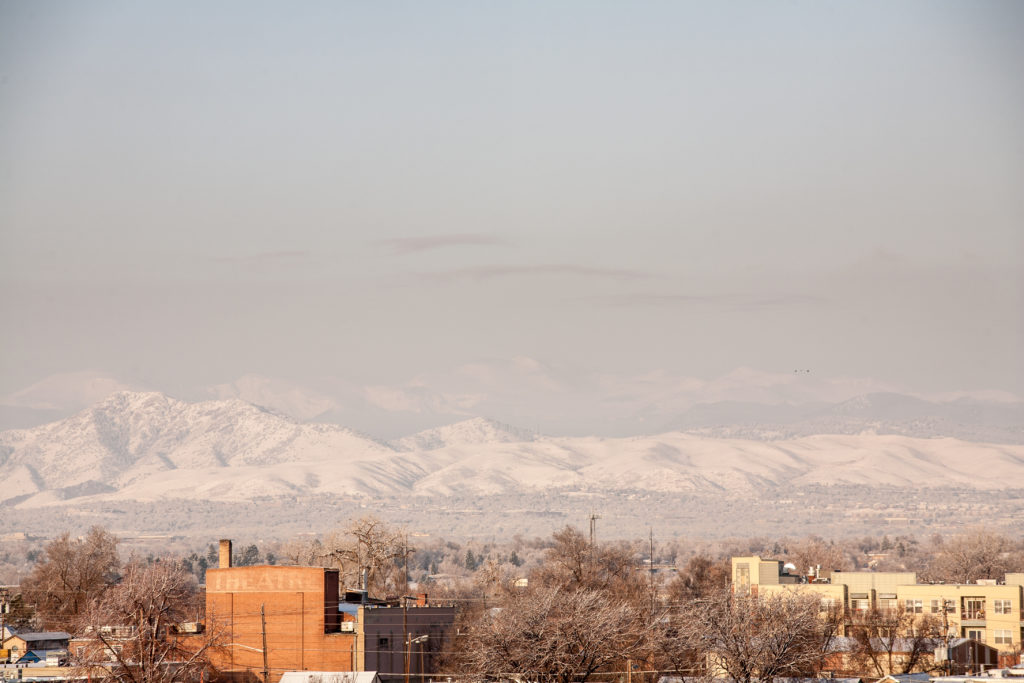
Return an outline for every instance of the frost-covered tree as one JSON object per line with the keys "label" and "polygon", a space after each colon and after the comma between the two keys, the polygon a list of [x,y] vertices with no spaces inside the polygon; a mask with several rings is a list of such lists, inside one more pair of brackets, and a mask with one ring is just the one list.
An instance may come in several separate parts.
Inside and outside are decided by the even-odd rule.
{"label": "frost-covered tree", "polygon": [[940,539],[935,543],[934,560],[927,572],[928,578],[956,583],[972,583],[979,579],[1001,578],[1004,572],[1024,568],[1024,557],[1021,552],[1007,536],[984,529],[974,529],[947,540]]}
{"label": "frost-covered tree", "polygon": [[197,681],[209,667],[209,656],[218,646],[216,625],[212,623],[204,633],[180,633],[182,622],[199,622],[201,607],[195,579],[178,562],[158,561],[148,565],[134,560],[126,566],[123,579],[93,602],[82,614],[79,634],[86,642],[81,654],[76,653],[74,663],[81,678],[98,679],[120,683],[172,683]]}
{"label": "frost-covered tree", "polygon": [[28,577],[20,583],[24,602],[35,611],[35,617],[42,629],[63,629],[78,616],[89,603],[99,597],[118,580],[121,565],[117,550],[118,539],[100,527],[93,527],[84,537],[73,539],[67,531],[46,545],[42,560],[37,563]]}
{"label": "frost-covered tree", "polygon": [[681,647],[699,654],[698,659],[709,667],[706,674],[742,683],[779,677],[804,677],[814,675],[819,668],[829,644],[837,632],[840,621],[822,618],[820,600],[815,596],[786,593],[764,597],[732,594],[729,590],[721,590],[712,595],[690,602],[683,610],[675,637]]}
{"label": "frost-covered tree", "polygon": [[473,627],[464,648],[461,663],[465,671],[484,676],[498,678],[513,674],[538,683],[584,683],[600,671],[623,671],[628,659],[642,659],[649,649],[654,628],[627,601],[612,599],[601,591],[550,586],[510,593],[503,607],[488,611]]}
{"label": "frost-covered tree", "polygon": [[403,528],[394,527],[373,516],[368,516],[351,522],[344,531],[328,535],[323,545],[322,561],[336,566],[340,569],[345,586],[358,586],[363,570],[367,572],[370,592],[381,597],[396,597],[407,592],[405,569],[407,558],[416,550],[408,545],[408,535]]}

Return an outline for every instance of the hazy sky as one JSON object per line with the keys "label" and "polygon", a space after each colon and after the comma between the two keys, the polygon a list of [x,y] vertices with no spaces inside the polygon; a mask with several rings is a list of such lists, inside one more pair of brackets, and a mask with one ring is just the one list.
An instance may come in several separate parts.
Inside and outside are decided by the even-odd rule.
{"label": "hazy sky", "polygon": [[923,393],[986,389],[1024,395],[1024,2],[410,2],[202,3],[0,1],[0,395],[10,395],[51,375],[87,370],[192,398],[253,375],[315,391],[345,406],[354,397],[401,416],[486,412],[511,421],[536,413],[556,432],[564,397],[594,396],[606,406],[623,392],[651,403],[689,382],[736,376],[736,367],[776,374],[811,368],[813,376]]}

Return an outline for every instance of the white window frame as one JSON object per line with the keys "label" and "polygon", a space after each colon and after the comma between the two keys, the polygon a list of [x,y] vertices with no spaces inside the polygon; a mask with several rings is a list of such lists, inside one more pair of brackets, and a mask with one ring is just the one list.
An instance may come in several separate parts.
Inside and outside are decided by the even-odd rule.
{"label": "white window frame", "polygon": [[967,628],[966,631],[966,637],[969,639],[975,640],[981,643],[986,643],[985,633],[985,629],[979,628]]}
{"label": "white window frame", "polygon": [[985,601],[983,597],[977,596],[965,596],[963,599],[963,614],[962,618],[968,620],[981,620],[985,619]]}
{"label": "white window frame", "polygon": [[1010,629],[995,629],[993,632],[995,645],[1012,645],[1012,633]]}

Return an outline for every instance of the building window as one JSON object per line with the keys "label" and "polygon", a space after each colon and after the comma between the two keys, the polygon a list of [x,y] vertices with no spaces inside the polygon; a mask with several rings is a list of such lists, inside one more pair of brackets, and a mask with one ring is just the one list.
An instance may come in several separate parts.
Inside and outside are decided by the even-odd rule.
{"label": "building window", "polygon": [[980,620],[985,619],[984,604],[984,597],[965,597],[963,600],[963,619],[972,620]]}
{"label": "building window", "polygon": [[905,608],[907,613],[919,614],[923,612],[923,601],[919,599],[907,599],[905,602]]}
{"label": "building window", "polygon": [[1012,645],[1012,640],[1011,631],[1008,629],[996,629],[994,632],[994,643],[997,645]]}
{"label": "building window", "polygon": [[736,573],[734,583],[739,591],[743,593],[749,592],[750,582],[750,569],[748,563],[738,563],[736,566]]}
{"label": "building window", "polygon": [[389,648],[389,638],[384,637],[380,637],[378,640],[378,651],[387,651]]}
{"label": "building window", "polygon": [[985,634],[984,630],[978,629],[965,629],[965,637],[979,642],[984,643],[985,641]]}
{"label": "building window", "polygon": [[936,599],[932,599],[930,602],[930,610],[932,614],[941,614],[943,611],[943,607],[942,600]]}
{"label": "building window", "polygon": [[1011,614],[1012,610],[1012,604],[1011,600],[1005,599],[994,600],[994,612],[997,614]]}
{"label": "building window", "polygon": [[85,647],[83,646],[78,646],[76,649],[76,655],[79,659],[84,658],[85,654]]}
{"label": "building window", "polygon": [[870,610],[870,599],[852,599],[852,607],[854,611],[861,612],[866,612]]}
{"label": "building window", "polygon": [[835,606],[835,602],[834,598],[828,597],[822,597],[820,603],[822,611],[831,611]]}

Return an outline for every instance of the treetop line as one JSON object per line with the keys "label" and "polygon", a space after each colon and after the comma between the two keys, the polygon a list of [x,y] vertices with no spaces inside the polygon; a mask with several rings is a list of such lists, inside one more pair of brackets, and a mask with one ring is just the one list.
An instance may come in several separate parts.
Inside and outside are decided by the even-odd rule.
{"label": "treetop line", "polygon": [[[334,566],[340,575],[340,588],[364,587],[371,596],[399,605],[411,592],[429,588],[430,600],[459,606],[451,637],[429,645],[433,670],[457,677],[471,674],[498,677],[514,672],[542,683],[579,683],[628,671],[639,682],[657,672],[684,675],[713,672],[743,683],[762,678],[813,675],[823,670],[831,649],[844,633],[856,655],[851,661],[869,674],[935,666],[922,645],[912,657],[894,661],[892,632],[905,630],[924,644],[938,637],[934,621],[899,609],[891,615],[875,611],[855,619],[823,610],[821,599],[806,595],[741,596],[731,591],[729,556],[757,552],[779,556],[800,567],[912,569],[928,580],[969,582],[1024,568],[1024,541],[981,530],[951,538],[880,537],[832,543],[819,538],[767,540],[709,544],[693,555],[672,542],[655,543],[653,531],[634,542],[601,542],[570,526],[545,539],[516,539],[506,544],[463,544],[419,539],[414,548],[407,531],[367,517],[323,537],[244,552],[249,558],[299,566]],[[182,650],[172,624],[204,621],[202,590],[195,573],[200,556],[120,560],[116,537],[96,527],[80,539],[64,534],[48,543],[8,604],[7,623],[17,628],[99,634],[109,624],[132,624],[139,642],[104,643],[106,650],[71,652],[76,667],[95,667],[119,644],[114,663],[105,660],[97,676],[133,683],[162,683],[167,661],[180,662],[173,680],[196,681],[215,674],[220,635],[207,631],[204,647]],[[297,589],[281,572],[260,577],[260,592]],[[228,573],[210,572],[206,591],[236,590]],[[238,623],[235,637],[255,635],[254,626]],[[258,619],[261,610],[241,610],[237,618]],[[285,612],[270,609],[261,615],[268,623]],[[271,652],[266,671],[276,671]],[[366,652],[385,652],[368,643]]]}

